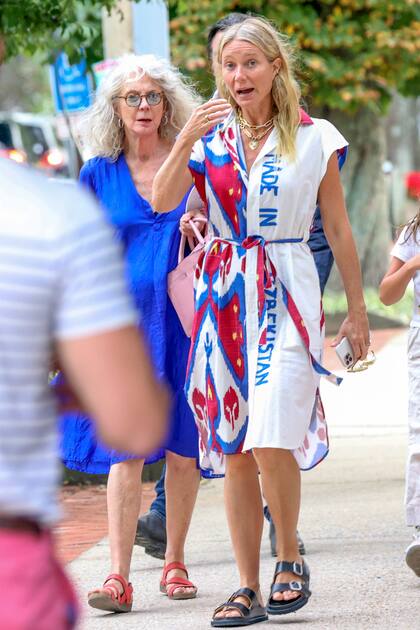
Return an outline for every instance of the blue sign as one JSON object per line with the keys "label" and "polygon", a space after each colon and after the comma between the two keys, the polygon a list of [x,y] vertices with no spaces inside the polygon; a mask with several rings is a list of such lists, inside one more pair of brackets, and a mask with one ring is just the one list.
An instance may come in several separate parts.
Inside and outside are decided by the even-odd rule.
{"label": "blue sign", "polygon": [[90,87],[86,71],[86,61],[83,60],[77,64],[70,65],[66,53],[61,53],[58,57],[54,65],[51,66],[50,78],[56,112],[60,113],[64,111],[69,113],[79,111],[84,109],[90,105]]}

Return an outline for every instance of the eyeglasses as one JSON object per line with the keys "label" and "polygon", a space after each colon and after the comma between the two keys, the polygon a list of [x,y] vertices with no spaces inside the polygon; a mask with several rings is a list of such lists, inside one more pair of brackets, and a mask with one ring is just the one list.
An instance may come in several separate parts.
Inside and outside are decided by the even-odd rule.
{"label": "eyeglasses", "polygon": [[152,107],[159,105],[162,100],[163,93],[161,92],[151,91],[145,94],[141,94],[137,92],[130,92],[124,96],[115,96],[114,99],[124,99],[128,107],[139,107],[141,104],[143,98],[145,98],[148,105]]}
{"label": "eyeglasses", "polygon": [[365,360],[358,360],[353,366],[347,369],[347,372],[351,372],[351,373],[364,371],[368,369],[368,367],[374,364],[376,360],[376,356],[374,352],[370,350]]}

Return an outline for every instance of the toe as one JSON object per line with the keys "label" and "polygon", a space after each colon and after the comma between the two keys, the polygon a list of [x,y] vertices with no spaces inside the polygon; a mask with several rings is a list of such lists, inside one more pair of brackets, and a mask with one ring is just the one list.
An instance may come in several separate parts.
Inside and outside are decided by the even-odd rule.
{"label": "toe", "polygon": [[281,593],[274,593],[273,596],[273,600],[278,601],[287,601],[295,599],[299,597],[299,593],[296,591],[285,591]]}
{"label": "toe", "polygon": [[174,592],[177,594],[190,594],[194,592],[195,590],[194,588],[190,587],[177,587]]}
{"label": "toe", "polygon": [[240,615],[239,611],[233,610],[229,610],[226,616],[229,617],[241,617],[241,613]]}
{"label": "toe", "polygon": [[299,598],[299,593],[295,591],[287,591],[283,594],[285,595],[285,599],[289,601],[297,598],[298,596]]}
{"label": "toe", "polygon": [[219,618],[236,617],[241,616],[239,612],[239,611],[233,609],[225,608],[219,612],[215,615],[215,618]]}

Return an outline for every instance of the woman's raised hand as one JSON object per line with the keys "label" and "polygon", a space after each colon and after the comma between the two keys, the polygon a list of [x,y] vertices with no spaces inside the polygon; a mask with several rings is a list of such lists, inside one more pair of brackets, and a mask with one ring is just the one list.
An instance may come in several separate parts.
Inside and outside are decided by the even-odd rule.
{"label": "woman's raised hand", "polygon": [[230,113],[232,109],[231,105],[224,99],[212,99],[196,108],[178,136],[185,139],[192,144],[198,140],[204,135],[213,127],[224,120]]}

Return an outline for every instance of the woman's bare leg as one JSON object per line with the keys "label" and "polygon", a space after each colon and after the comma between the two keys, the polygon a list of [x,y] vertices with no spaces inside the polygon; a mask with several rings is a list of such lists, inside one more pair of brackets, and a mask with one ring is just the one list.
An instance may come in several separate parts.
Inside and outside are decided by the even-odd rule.
{"label": "woman's bare leg", "polygon": [[[111,559],[111,572],[120,574],[128,581],[129,577],[132,553],[138,517],[140,512],[142,488],[141,477],[144,461],[136,459],[131,459],[120,463],[112,465],[109,473],[107,489],[108,523]],[[119,592],[122,592],[122,585],[118,582],[111,581],[118,587]]]}
{"label": "woman's bare leg", "polygon": [[[197,495],[200,479],[200,472],[197,468],[196,459],[181,456],[171,451],[166,451],[166,472],[165,481],[166,503],[167,543],[165,558],[165,565],[175,561],[184,563],[184,547]],[[185,573],[177,568],[168,573],[168,578],[177,577],[186,578]],[[191,588],[180,587],[174,590],[179,593],[193,592]]]}
{"label": "woman's bare leg", "polygon": [[[260,603],[262,603],[259,580],[259,572],[260,550],[263,525],[263,507],[256,463],[251,453],[226,456],[225,495],[225,506],[234,553],[240,577],[240,586],[249,588],[257,592]],[[223,610],[215,617],[231,617],[240,616],[239,611],[233,609],[229,610]],[[249,606],[249,602],[246,598],[238,597],[237,601]]]}
{"label": "woman's bare leg", "polygon": [[[254,449],[254,454],[260,470],[263,490],[277,534],[277,559],[290,562],[302,562],[299,552],[296,532],[300,507],[300,470],[291,450],[268,448]],[[287,591],[283,593],[275,593],[273,598],[277,600],[289,600],[300,596],[298,592]],[[275,582],[299,581],[299,577],[292,573],[283,572],[278,575]]]}

